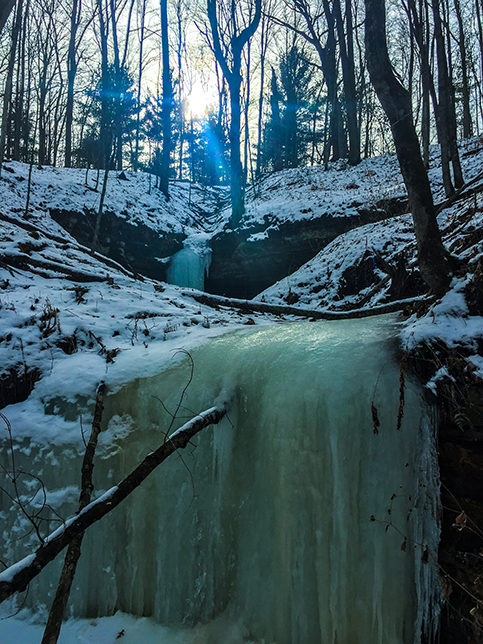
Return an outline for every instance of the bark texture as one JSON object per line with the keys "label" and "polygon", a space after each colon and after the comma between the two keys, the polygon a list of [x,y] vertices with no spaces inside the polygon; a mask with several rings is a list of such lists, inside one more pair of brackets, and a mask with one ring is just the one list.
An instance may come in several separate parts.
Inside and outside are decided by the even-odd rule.
{"label": "bark texture", "polygon": [[367,63],[371,81],[390,123],[398,160],[406,187],[413,219],[418,251],[418,262],[422,277],[436,295],[444,295],[450,284],[450,262],[441,240],[429,181],[421,155],[419,142],[412,119],[412,107],[409,93],[397,79],[393,71],[387,50],[384,0],[365,0],[366,11],[365,36]]}

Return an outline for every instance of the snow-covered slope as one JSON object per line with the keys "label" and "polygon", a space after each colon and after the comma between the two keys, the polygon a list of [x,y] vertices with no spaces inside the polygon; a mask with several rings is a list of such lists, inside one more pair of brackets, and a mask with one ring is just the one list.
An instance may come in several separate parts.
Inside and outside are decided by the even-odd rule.
{"label": "snow-covered slope", "polygon": [[[157,232],[183,233],[187,230],[203,228],[202,215],[209,216],[215,204],[222,203],[226,190],[222,188],[203,188],[197,184],[192,187],[192,204],[189,200],[189,185],[182,182],[173,182],[170,187],[171,197],[169,202],[155,186],[155,177],[143,172],[136,173],[126,171],[122,173],[111,171],[108,180],[104,208],[115,212],[117,216],[134,224],[143,224]],[[93,170],[58,168],[47,166],[40,168],[34,165],[31,174],[30,203],[27,218],[41,227],[46,226],[49,231],[66,234],[57,224],[53,224],[48,216],[49,209],[57,209],[82,213],[85,209],[98,211],[104,173]],[[7,162],[4,166],[0,188],[2,213],[23,215],[26,204],[30,169],[28,165],[16,162]]]}
{"label": "snow-covered slope", "polygon": [[[383,209],[390,206],[392,200],[404,202],[406,193],[396,156],[387,154],[379,157],[367,159],[354,167],[350,166],[343,160],[328,164],[328,170],[321,166],[291,169],[265,176],[247,190],[247,208],[241,224],[242,229],[260,226],[265,230],[278,224],[322,217],[328,214],[334,217],[354,217],[360,209]],[[480,172],[483,165],[483,141],[478,137],[460,143],[460,153],[466,181]],[[439,203],[444,201],[440,164],[439,147],[434,145],[431,149],[429,176],[435,201]],[[224,211],[224,216],[227,220],[230,212]]]}
{"label": "snow-covered slope", "polygon": [[[301,268],[264,291],[255,299],[278,304],[290,304],[303,308],[318,308],[345,309],[363,306],[369,307],[389,301],[424,293],[426,288],[419,275],[416,262],[416,246],[411,215],[402,215],[380,222],[372,223],[352,230],[338,237]],[[480,236],[473,234],[483,227],[483,217],[481,211],[483,201],[480,194],[470,195],[466,199],[441,211],[439,222],[444,241],[450,251],[466,261],[470,258],[475,262],[481,251]],[[461,147],[465,178],[469,181],[481,172],[482,154],[479,140],[471,140]],[[430,174],[437,199],[444,201],[441,192],[439,169],[435,166]],[[371,161],[380,163],[386,173],[395,161],[386,157]],[[390,279],[398,272],[398,278]]]}

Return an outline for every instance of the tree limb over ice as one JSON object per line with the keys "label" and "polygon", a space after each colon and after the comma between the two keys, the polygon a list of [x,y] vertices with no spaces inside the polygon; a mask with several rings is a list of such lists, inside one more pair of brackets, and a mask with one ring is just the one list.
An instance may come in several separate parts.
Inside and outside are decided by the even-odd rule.
{"label": "tree limb over ice", "polygon": [[113,487],[100,497],[88,505],[77,515],[69,519],[60,527],[48,536],[43,543],[36,551],[0,573],[0,603],[15,593],[26,589],[31,580],[39,574],[44,567],[54,559],[73,539],[116,507],[128,496],[165,460],[174,452],[181,448],[185,448],[193,436],[206,427],[217,423],[227,414],[226,403],[204,411],[190,420],[168,437],[165,442],[152,452],[125,478],[118,485]]}

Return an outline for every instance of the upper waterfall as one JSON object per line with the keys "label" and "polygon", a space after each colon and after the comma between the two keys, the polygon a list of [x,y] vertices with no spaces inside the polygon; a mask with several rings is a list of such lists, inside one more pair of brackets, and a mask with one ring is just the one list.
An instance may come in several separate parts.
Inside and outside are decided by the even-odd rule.
{"label": "upper waterfall", "polygon": [[207,276],[211,261],[211,249],[207,243],[207,235],[202,233],[189,237],[182,250],[175,254],[172,258],[168,268],[167,278],[169,283],[179,286],[193,288],[199,290],[204,290],[205,277]]}

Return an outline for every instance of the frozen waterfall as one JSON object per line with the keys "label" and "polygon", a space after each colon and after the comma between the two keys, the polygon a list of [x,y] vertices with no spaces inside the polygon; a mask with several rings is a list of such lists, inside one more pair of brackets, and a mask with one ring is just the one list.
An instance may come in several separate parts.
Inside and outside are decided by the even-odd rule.
{"label": "frozen waterfall", "polygon": [[[409,378],[402,430],[396,430],[399,395],[399,370],[393,317],[367,320],[286,324],[259,329],[247,328],[215,339],[193,351],[194,376],[180,411],[179,424],[202,409],[210,407],[222,390],[231,400],[228,418],[197,436],[195,445],[167,461],[120,507],[87,533],[72,596],[72,614],[92,617],[120,610],[136,615],[151,616],[167,627],[164,643],[231,644],[246,642],[285,644],[417,644],[422,621],[430,622],[432,588],[436,587],[434,557],[438,534],[435,516],[437,488],[429,425],[419,386]],[[169,366],[155,378],[136,381],[106,399],[106,429],[95,471],[96,490],[108,489],[162,441],[171,416],[164,410],[174,411],[191,372],[188,359]],[[25,469],[36,467],[53,498],[58,490],[58,513],[71,514],[76,502],[61,504],[62,492],[77,484],[80,458],[75,449],[59,452],[29,444],[17,451]],[[57,581],[56,563],[33,583],[26,603],[34,607],[49,602]],[[14,540],[0,558],[23,555],[24,542]],[[379,433],[375,434],[370,402],[378,409]],[[11,535],[19,526],[20,518],[8,527]]]}
{"label": "frozen waterfall", "polygon": [[181,251],[180,251],[173,256],[168,267],[167,279],[169,283],[183,287],[193,288],[199,290],[203,290],[205,279],[208,273],[211,261],[211,249],[207,244],[205,236],[201,234],[188,239]]}

